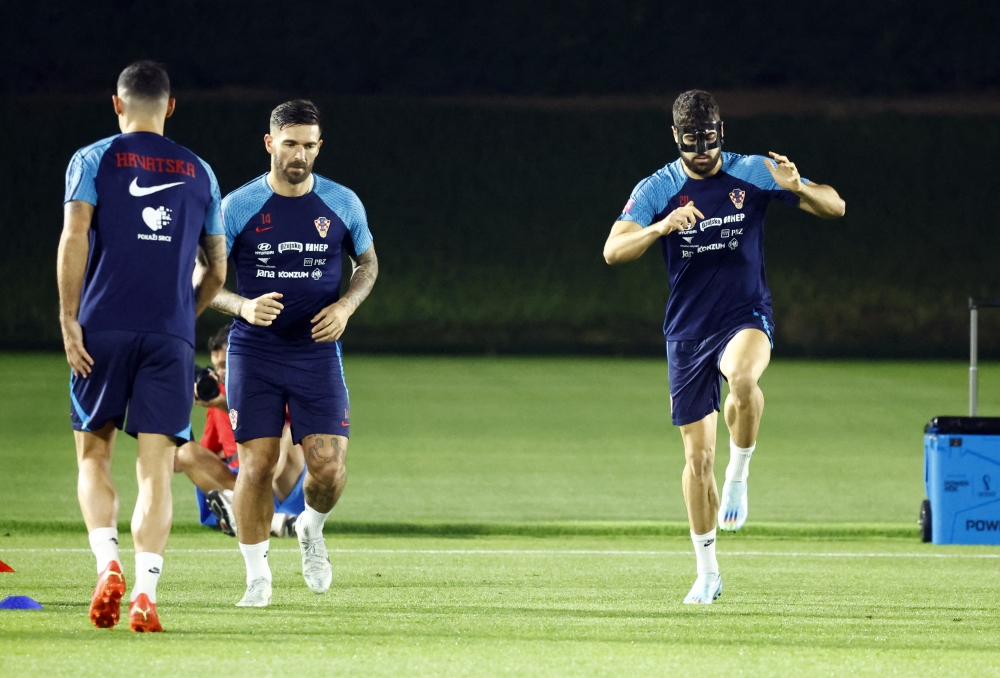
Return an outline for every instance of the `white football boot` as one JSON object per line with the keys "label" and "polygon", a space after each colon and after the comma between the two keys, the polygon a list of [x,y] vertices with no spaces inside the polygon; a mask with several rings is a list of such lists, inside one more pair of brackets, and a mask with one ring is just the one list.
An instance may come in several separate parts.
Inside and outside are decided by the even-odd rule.
{"label": "white football boot", "polygon": [[718,514],[718,528],[724,531],[737,531],[744,525],[747,519],[748,512],[747,481],[730,480],[726,479],[720,498],[720,506]]}
{"label": "white football boot", "polygon": [[272,595],[271,581],[263,577],[258,577],[249,583],[244,596],[240,601],[235,604],[239,607],[265,607],[269,605]]}
{"label": "white football boot", "polygon": [[299,542],[302,559],[302,570],[305,581],[309,589],[316,594],[326,593],[332,582],[332,568],[323,536],[312,538],[305,535],[300,523],[303,513],[295,523],[295,533]]}
{"label": "white football boot", "polygon": [[684,600],[684,604],[700,604],[709,605],[721,595],[723,587],[721,574],[715,573],[699,575],[690,591]]}

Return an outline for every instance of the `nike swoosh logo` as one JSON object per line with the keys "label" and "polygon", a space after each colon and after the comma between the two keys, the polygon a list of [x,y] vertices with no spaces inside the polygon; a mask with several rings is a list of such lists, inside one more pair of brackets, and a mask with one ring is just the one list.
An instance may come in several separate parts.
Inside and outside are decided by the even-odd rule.
{"label": "nike swoosh logo", "polygon": [[134,178],[132,183],[129,186],[129,192],[132,196],[139,197],[149,195],[168,188],[184,184],[186,182],[177,182],[143,188],[138,186],[137,182],[137,178]]}
{"label": "nike swoosh logo", "polygon": [[341,426],[343,427],[347,427],[350,425],[349,422],[341,422]]}
{"label": "nike swoosh logo", "polygon": [[269,230],[273,228],[273,226],[270,226],[266,228],[265,228],[256,227],[255,230],[258,234],[259,233]]}

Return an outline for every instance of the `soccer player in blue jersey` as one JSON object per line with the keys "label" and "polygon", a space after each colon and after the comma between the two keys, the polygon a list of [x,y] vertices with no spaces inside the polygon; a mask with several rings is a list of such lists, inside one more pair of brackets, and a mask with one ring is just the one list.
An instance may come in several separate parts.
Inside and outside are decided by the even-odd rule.
{"label": "soccer player in blue jersey", "polygon": [[[846,204],[832,187],[807,181],[787,157],[771,152],[769,158],[722,152],[723,126],[715,100],[708,92],[693,90],[681,94],[673,105],[673,132],[681,157],[637,184],[605,243],[604,255],[609,265],[636,260],[657,240],[669,272],[670,292],[664,326],[667,348],[672,423],[680,428],[686,459],[682,482],[699,574],[684,603],[709,604],[722,592],[722,581],[715,551],[716,521],[723,530],[738,530],[746,521],[748,464],[754,449],[764,401],[758,382],[770,359],[774,327],[770,296],[764,272],[763,239],[764,216],[769,201],[778,200],[825,219],[843,216]],[[717,415],[720,408],[720,376],[728,380],[730,391],[723,410],[730,435],[730,459],[720,500],[714,475]]]}
{"label": "soccer player in blue jersey", "polygon": [[[236,317],[230,333],[227,372],[227,391],[230,419],[238,445],[240,465],[233,501],[240,545],[247,567],[247,591],[237,606],[263,607],[270,603],[272,578],[266,557],[273,504],[271,491],[287,404],[294,443],[302,445],[306,457],[305,506],[296,523],[305,581],[313,593],[325,593],[332,582],[332,570],[323,536],[323,525],[345,487],[350,411],[339,340],[351,315],[369,294],[378,275],[378,264],[363,205],[353,191],[311,171],[322,144],[320,113],[310,101],[292,100],[274,108],[264,142],[271,159],[271,170],[228,195],[222,203],[228,251],[236,270],[238,294],[223,290],[211,306]],[[355,266],[346,294],[340,295],[342,255],[346,252]]]}
{"label": "soccer player in blue jersey", "polygon": [[[90,620],[103,629],[117,624],[125,584],[117,547],[118,499],[110,471],[116,431],[121,428],[138,439],[137,471],[139,490],[131,525],[135,548],[136,578],[132,587],[129,620],[132,631],[162,631],[156,610],[156,588],[172,518],[171,482],[176,444],[190,440],[195,319],[225,283],[225,241],[218,184],[210,167],[195,154],[163,136],[165,121],[175,109],[167,74],[162,65],[142,60],[129,66],[120,74],[113,103],[122,133],[84,147],[74,155],[67,170],[63,228],[58,253],[58,279],[62,333],[71,373],[70,387],[71,413],[79,467],[78,496],[99,574],[90,609]],[[205,253],[207,262],[194,286],[193,275],[199,245]]]}

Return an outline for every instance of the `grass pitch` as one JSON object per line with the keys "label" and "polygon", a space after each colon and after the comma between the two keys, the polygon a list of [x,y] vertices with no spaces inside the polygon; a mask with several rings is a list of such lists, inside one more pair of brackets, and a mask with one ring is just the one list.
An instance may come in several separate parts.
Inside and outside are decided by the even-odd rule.
{"label": "grass pitch", "polygon": [[693,580],[690,541],[682,538],[511,538],[447,539],[392,537],[330,536],[335,583],[327,595],[315,596],[303,585],[294,541],[274,541],[270,558],[275,578],[274,600],[267,610],[243,610],[232,607],[243,591],[243,565],[232,539],[206,534],[172,537],[158,598],[166,634],[139,636],[122,627],[99,632],[87,622],[87,594],[94,578],[93,559],[88,550],[53,551],[80,545],[81,536],[6,538],[3,556],[23,565],[16,577],[19,591],[37,597],[47,608],[40,612],[0,613],[0,672],[4,675],[92,675],[93,667],[136,675],[468,675],[676,675],[683,670],[705,675],[995,675],[1000,669],[996,591],[1000,584],[999,549],[936,549],[906,540],[793,540],[724,537],[721,554],[726,591],[711,608],[679,604]]}
{"label": "grass pitch", "polygon": [[[352,438],[348,455],[349,482],[333,518],[338,521],[522,522],[527,521],[685,521],[679,478],[684,464],[680,436],[670,424],[665,360],[347,357],[345,366],[352,404]],[[967,412],[967,368],[958,363],[803,362],[776,361],[761,380],[767,402],[751,474],[752,522],[914,523],[923,493],[922,427],[932,416]],[[78,520],[75,455],[69,423],[68,370],[62,355],[0,354],[0,497],[9,498],[0,509],[0,520]],[[120,433],[114,466],[123,508],[121,519],[129,518],[135,495],[134,440]],[[981,366],[982,415],[1000,415],[1000,365]],[[190,523],[196,519],[192,486],[184,476],[175,477],[175,522]],[[728,438],[720,421],[719,479],[728,460]],[[194,429],[202,429],[204,411],[194,408]]]}
{"label": "grass pitch", "polygon": [[[0,557],[19,571],[0,576],[0,595],[29,594],[46,605],[42,612],[0,612],[0,675],[92,675],[95,667],[138,675],[621,675],[663,675],[685,670],[743,675],[991,675],[1000,672],[999,547],[937,547],[918,543],[914,517],[923,494],[921,429],[932,416],[965,412],[966,372],[958,363],[775,362],[761,381],[768,402],[751,476],[751,521],[741,534],[719,536],[726,591],[714,606],[694,609],[679,604],[694,578],[690,541],[684,535],[679,476],[683,461],[679,437],[669,424],[665,364],[647,360],[346,357],[353,409],[348,488],[329,525],[336,581],[327,596],[313,596],[301,580],[294,540],[272,541],[275,598],[266,611],[233,608],[243,589],[243,566],[235,541],[195,526],[191,485],[182,475],[175,478],[175,524],[159,592],[165,635],[93,630],[85,616],[95,575],[76,501],[74,451],[68,423],[67,369],[61,355],[0,355]],[[135,497],[134,441],[122,435],[114,467],[126,520]],[[1000,414],[1000,368],[982,368],[984,414]],[[126,577],[133,579],[132,553],[125,552]],[[716,465],[720,480],[728,453]]]}

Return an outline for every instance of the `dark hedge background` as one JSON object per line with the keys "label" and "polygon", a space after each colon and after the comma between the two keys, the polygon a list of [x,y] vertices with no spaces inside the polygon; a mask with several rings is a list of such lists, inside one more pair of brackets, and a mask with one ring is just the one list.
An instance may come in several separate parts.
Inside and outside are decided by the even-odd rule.
{"label": "dark hedge background", "polygon": [[417,94],[487,93],[564,95],[587,94],[669,94],[697,85],[726,89],[800,86],[850,94],[898,94],[996,89],[1000,75],[1000,3],[979,0],[947,3],[924,0],[748,0],[708,3],[657,0],[485,0],[470,3],[451,0],[301,0],[291,4],[260,0],[93,0],[85,3],[0,1],[0,93],[103,90],[129,60],[148,56],[166,61],[179,88],[259,87],[346,94],[404,93]]}
{"label": "dark hedge background", "polygon": [[[316,170],[358,191],[367,208],[381,263],[381,275],[374,293],[352,320],[346,343],[355,350],[661,353],[661,320],[668,287],[657,247],[635,264],[609,268],[602,259],[603,240],[636,182],[676,157],[665,114],[655,111],[553,111],[447,104],[383,97],[319,97],[326,118],[325,145]],[[834,185],[847,200],[847,217],[829,223],[776,203],[769,213],[766,256],[775,305],[777,351],[791,355],[963,356],[967,350],[967,296],[1000,296],[1000,230],[996,216],[1000,179],[983,161],[1000,153],[1000,118],[887,115],[854,118],[764,116],[732,119],[727,126],[728,149],[744,153],[786,152],[808,178]],[[7,98],[0,101],[0,126],[9,131],[31,119],[30,133],[15,135],[0,164],[0,281],[0,341],[6,347],[59,346],[54,256],[60,228],[64,168],[74,149],[118,130],[106,97],[77,99]],[[225,194],[268,168],[261,140],[273,99],[224,100],[217,97],[188,97],[168,124],[167,135],[192,148],[213,165]],[[1000,348],[1000,318],[983,313],[983,351],[988,354]],[[224,319],[209,311],[199,325],[202,338]]]}

